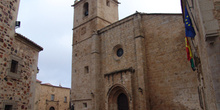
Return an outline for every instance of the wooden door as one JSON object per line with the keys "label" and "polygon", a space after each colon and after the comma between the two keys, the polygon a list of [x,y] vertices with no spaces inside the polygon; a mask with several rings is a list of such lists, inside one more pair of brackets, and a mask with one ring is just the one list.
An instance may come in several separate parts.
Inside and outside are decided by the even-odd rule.
{"label": "wooden door", "polygon": [[128,99],[126,95],[122,93],[118,96],[117,100],[118,110],[129,110],[128,103]]}

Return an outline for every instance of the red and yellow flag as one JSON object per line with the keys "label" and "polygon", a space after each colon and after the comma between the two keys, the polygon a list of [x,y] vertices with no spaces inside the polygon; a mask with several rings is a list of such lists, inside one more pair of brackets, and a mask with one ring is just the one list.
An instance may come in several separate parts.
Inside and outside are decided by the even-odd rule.
{"label": "red and yellow flag", "polygon": [[185,42],[186,46],[187,58],[189,62],[190,60],[191,66],[191,67],[193,70],[194,72],[196,70],[195,67],[193,60],[193,57],[190,45],[189,44],[188,39],[189,38],[185,37]]}
{"label": "red and yellow flag", "polygon": [[186,46],[187,58],[189,62],[192,57],[193,59],[193,57],[189,43],[187,37],[185,37],[185,44]]}

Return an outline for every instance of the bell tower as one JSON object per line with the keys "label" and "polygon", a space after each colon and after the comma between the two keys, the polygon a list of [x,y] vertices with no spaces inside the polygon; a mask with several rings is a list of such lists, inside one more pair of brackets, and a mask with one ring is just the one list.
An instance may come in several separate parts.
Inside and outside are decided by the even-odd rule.
{"label": "bell tower", "polygon": [[103,75],[101,75],[100,56],[100,37],[96,34],[98,30],[107,26],[117,21],[118,21],[118,6],[119,2],[116,0],[75,0],[74,6],[74,17],[73,34],[72,57],[72,74],[71,97],[71,103],[75,109],[80,110],[84,109],[93,110],[103,110],[105,106],[105,102],[104,97],[105,97],[103,85],[102,81]]}
{"label": "bell tower", "polygon": [[119,2],[116,0],[75,0],[75,4],[71,6],[75,7],[74,8],[74,23],[73,34],[74,32],[73,39],[73,43],[79,42],[84,39],[85,39],[90,36],[93,32],[102,28],[108,25],[117,21],[118,21],[118,6]]}

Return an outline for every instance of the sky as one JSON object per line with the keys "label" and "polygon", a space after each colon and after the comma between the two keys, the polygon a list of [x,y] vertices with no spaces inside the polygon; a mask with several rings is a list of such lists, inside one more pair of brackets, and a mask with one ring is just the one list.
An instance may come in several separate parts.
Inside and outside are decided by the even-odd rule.
{"label": "sky", "polygon": [[[16,32],[21,34],[33,41],[45,49],[39,53],[38,67],[40,70],[37,75],[37,79],[41,80],[43,84],[44,83],[50,83],[56,86],[60,85],[64,87],[68,87],[71,88],[71,75],[72,47],[72,43],[73,13],[73,7],[71,7],[75,0],[21,0],[19,10],[17,21],[21,21],[21,27],[15,30]],[[120,2],[119,7],[119,19],[125,18],[125,17],[135,13],[136,11],[140,12],[149,13],[181,13],[181,9],[180,0],[117,0]]]}

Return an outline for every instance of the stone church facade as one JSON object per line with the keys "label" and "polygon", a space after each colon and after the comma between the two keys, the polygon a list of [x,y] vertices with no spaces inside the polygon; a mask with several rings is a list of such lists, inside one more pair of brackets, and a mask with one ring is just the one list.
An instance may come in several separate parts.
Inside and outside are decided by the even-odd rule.
{"label": "stone church facade", "polygon": [[[211,93],[218,93],[219,90],[217,85],[215,91],[210,87],[214,87],[211,81],[215,79],[207,79],[206,85],[207,89],[205,90],[206,96],[201,90],[201,82],[200,78],[201,69],[198,65],[202,65],[203,70],[210,69],[208,65],[204,62],[196,64],[197,70],[193,71],[187,59],[184,39],[185,37],[184,18],[183,14],[152,14],[140,13],[138,12],[121,20],[118,20],[118,6],[119,2],[116,0],[75,0],[74,9],[73,45],[72,62],[72,76],[71,99],[71,103],[76,110],[80,110],[84,109],[91,110],[175,110],[217,110],[217,103],[215,99],[218,99],[217,95]],[[215,53],[215,56],[219,56],[219,29],[217,29],[217,38],[215,48],[212,52]],[[217,65],[213,67],[216,73],[215,74],[219,73],[219,57],[217,57],[216,61],[212,61]],[[183,10],[186,1],[182,0]],[[213,98],[215,100],[209,99],[209,95]],[[202,54],[201,52],[200,55],[201,59],[203,59]],[[197,47],[203,51],[200,47],[202,44]],[[210,56],[206,56],[204,59],[205,60]],[[194,40],[190,40],[191,44]],[[212,109],[208,107],[212,105]],[[202,70],[205,74],[210,76]]]}
{"label": "stone church facade", "polygon": [[70,97],[70,88],[63,87],[60,85],[61,86],[56,86],[52,85],[49,83],[42,83],[42,82],[38,80],[36,81],[35,92],[35,106],[34,110],[69,110],[70,104],[69,105]]}
{"label": "stone church facade", "polygon": [[24,36],[15,32],[18,9],[20,0],[0,0],[0,110],[34,110],[35,83],[36,85],[36,75],[38,72],[38,58],[39,52],[44,49],[38,45]]}

